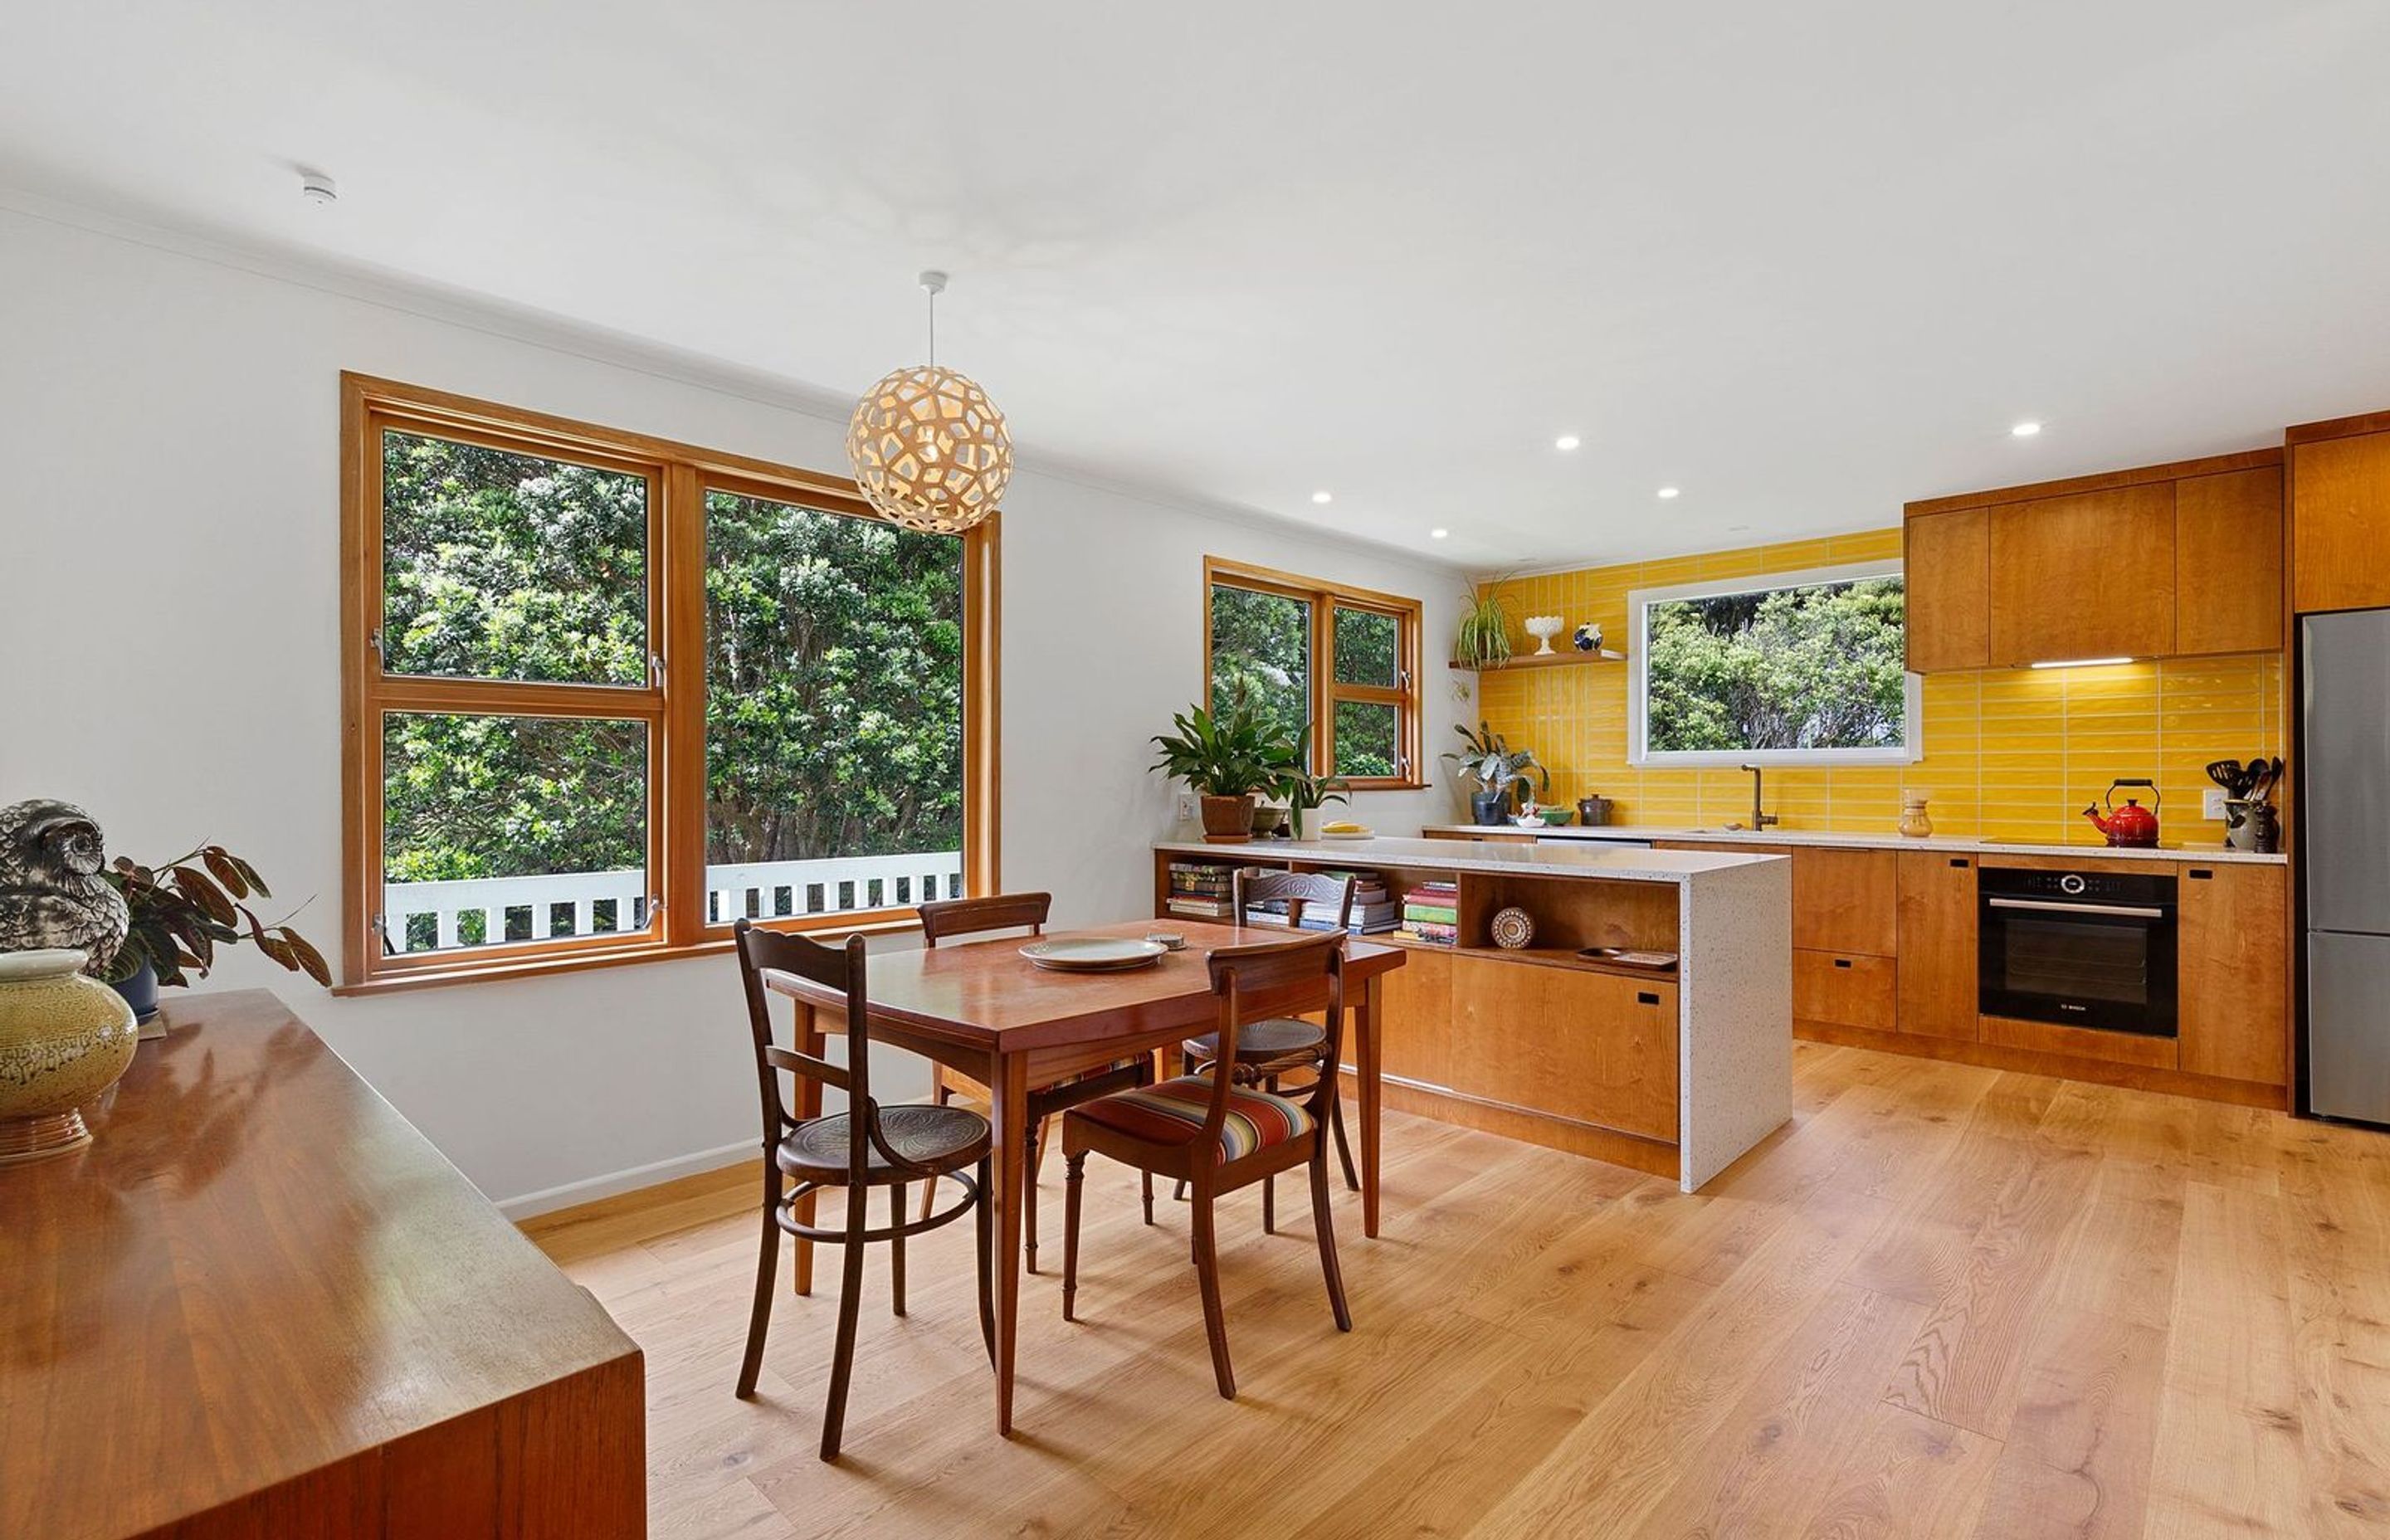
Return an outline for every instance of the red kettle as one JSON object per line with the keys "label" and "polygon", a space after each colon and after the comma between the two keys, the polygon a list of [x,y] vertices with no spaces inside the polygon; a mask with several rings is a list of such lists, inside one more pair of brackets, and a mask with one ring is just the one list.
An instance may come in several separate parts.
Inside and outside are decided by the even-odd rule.
{"label": "red kettle", "polygon": [[[2099,802],[2087,807],[2084,814],[2105,837],[2107,845],[2114,847],[2155,847],[2159,841],[2159,819],[2154,807],[2160,797],[2153,781],[2147,778],[2122,778],[2113,782],[2107,792],[2108,815],[2102,817]],[[2152,798],[2152,807],[2141,808],[2137,798],[2128,797],[2123,809],[2114,807],[2114,795],[2116,789],[2129,787],[2147,788]]]}

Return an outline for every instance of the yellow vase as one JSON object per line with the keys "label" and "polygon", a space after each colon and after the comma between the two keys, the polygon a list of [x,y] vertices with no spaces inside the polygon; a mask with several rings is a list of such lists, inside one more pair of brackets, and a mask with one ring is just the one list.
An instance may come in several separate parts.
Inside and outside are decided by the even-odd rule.
{"label": "yellow vase", "polygon": [[0,1164],[61,1155],[92,1139],[80,1110],[123,1075],[138,1044],[133,1009],[112,988],[81,973],[87,955],[71,948],[0,954]]}

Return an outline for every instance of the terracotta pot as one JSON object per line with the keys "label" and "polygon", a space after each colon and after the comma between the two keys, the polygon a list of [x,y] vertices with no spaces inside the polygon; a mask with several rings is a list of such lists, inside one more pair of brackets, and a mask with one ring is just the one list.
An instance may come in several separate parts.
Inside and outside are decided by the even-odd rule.
{"label": "terracotta pot", "polygon": [[0,954],[0,1164],[62,1154],[90,1142],[91,1136],[80,1111],[122,1076],[132,1061],[137,1040],[133,1007],[111,987],[82,974],[86,954],[70,948]]}
{"label": "terracotta pot", "polygon": [[1206,841],[1217,843],[1248,842],[1252,837],[1252,800],[1250,795],[1220,796],[1206,794],[1201,797],[1201,815]]}

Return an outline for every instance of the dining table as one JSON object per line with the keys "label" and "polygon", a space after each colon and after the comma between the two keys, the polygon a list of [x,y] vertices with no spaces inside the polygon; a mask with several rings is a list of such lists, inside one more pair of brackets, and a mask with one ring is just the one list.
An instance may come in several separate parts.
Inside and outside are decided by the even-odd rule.
{"label": "dining table", "polygon": [[[1011,1434],[1017,1329],[1022,1289],[1022,1214],[1029,1182],[1027,1101],[1031,1090],[1110,1063],[1177,1045],[1217,1025],[1218,1006],[1205,961],[1212,949],[1289,939],[1287,929],[1174,919],[1162,927],[1148,919],[1059,930],[1044,939],[1084,936],[1142,938],[1159,930],[1185,937],[1186,945],[1134,970],[1075,972],[1040,967],[1023,954],[1023,936],[869,954],[864,974],[871,1041],[908,1050],[976,1078],[990,1088],[993,1189],[983,1196],[992,1211],[996,1411],[999,1434]],[[1360,1194],[1365,1235],[1380,1232],[1381,981],[1406,959],[1401,946],[1353,937],[1347,941],[1343,975],[1348,1070],[1357,1087]],[[845,998],[787,973],[768,972],[765,987],[795,1001],[794,1047],[818,1057],[824,1048],[823,1012],[836,1024]],[[1249,1016],[1299,1015],[1326,1007],[1325,986],[1246,998]],[[822,1084],[800,1077],[796,1090],[799,1118],[820,1116]],[[795,1289],[811,1293],[814,1243],[795,1240]],[[798,1199],[797,1217],[811,1223],[815,1198]]]}

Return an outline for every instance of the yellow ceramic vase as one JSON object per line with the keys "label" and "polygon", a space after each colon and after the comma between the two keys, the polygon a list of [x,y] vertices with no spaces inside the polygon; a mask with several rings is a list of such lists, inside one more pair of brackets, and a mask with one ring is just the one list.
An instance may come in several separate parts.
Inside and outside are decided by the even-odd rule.
{"label": "yellow ceramic vase", "polygon": [[122,1075],[132,1061],[137,1042],[134,1012],[113,989],[82,973],[87,955],[71,948],[0,953],[0,1163],[34,1160],[70,1151],[91,1141],[81,1110]]}

